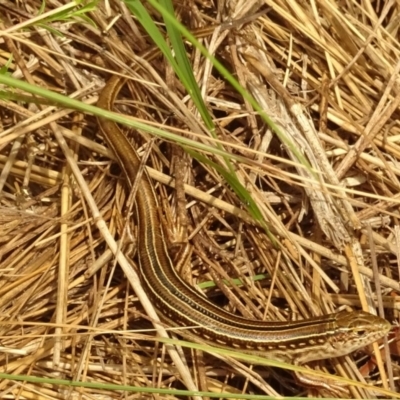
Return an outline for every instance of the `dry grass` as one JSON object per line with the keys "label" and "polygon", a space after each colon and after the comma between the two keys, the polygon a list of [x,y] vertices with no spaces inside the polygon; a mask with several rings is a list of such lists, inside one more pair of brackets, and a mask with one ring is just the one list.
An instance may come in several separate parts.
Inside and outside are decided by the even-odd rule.
{"label": "dry grass", "polygon": [[[367,309],[381,307],[390,321],[398,317],[399,304],[398,230],[400,134],[399,117],[400,85],[399,5],[391,2],[316,1],[266,0],[264,4],[232,2],[218,11],[212,2],[176,3],[177,16],[192,30],[228,19],[235,21],[265,11],[243,26],[234,22],[228,29],[217,29],[202,42],[246,87],[291,142],[307,157],[315,172],[301,166],[291,150],[264,125],[253,110],[211,67],[198,51],[188,48],[195,75],[218,128],[217,135],[226,148],[246,159],[234,165],[239,178],[251,194],[283,249],[275,250],[265,232],[251,221],[239,199],[214,171],[191,160],[173,145],[154,140],[151,155],[152,177],[160,182],[158,193],[171,242],[189,239],[193,246],[191,269],[181,273],[193,284],[214,280],[218,288],[207,291],[227,308],[249,318],[283,320],[326,314],[342,306]],[[92,117],[69,110],[1,100],[1,134],[0,277],[0,372],[103,383],[127,384],[142,387],[182,388],[181,377],[161,346],[142,339],[155,336],[124,274],[114,261],[83,194],[91,195],[112,235],[119,237],[124,232],[124,252],[128,255],[135,252],[135,240],[128,225],[123,183]],[[1,64],[13,57],[8,69],[14,76],[61,93],[72,94],[92,105],[109,74],[121,70],[132,79],[118,101],[119,111],[159,124],[180,129],[180,133],[201,142],[211,143],[199,118],[170,68],[159,58],[148,64],[137,55],[151,46],[142,30],[119,1],[110,1],[111,9],[102,1],[91,15],[96,27],[78,21],[57,21],[51,25],[64,35],[58,36],[34,24],[28,29],[15,29],[0,38]],[[237,393],[292,393],[290,378],[266,379],[266,369],[224,363],[209,355],[188,352],[189,368],[200,390]],[[374,349],[379,368],[372,367],[359,355],[321,364],[335,374],[366,382],[398,392],[399,369],[393,368],[387,351],[382,354],[387,363],[384,369],[380,352]],[[0,397],[38,398],[121,398],[121,392],[92,389],[67,389],[56,384],[18,383],[5,379],[0,382]],[[11,2],[0,2],[3,30],[31,20],[41,5],[37,0]],[[89,193],[82,193],[69,167],[77,164],[89,187]],[[67,160],[53,134],[62,132],[74,156]],[[189,185],[177,191],[168,188],[168,174]],[[375,392],[352,388],[353,398],[375,397]],[[245,285],[231,288],[221,281],[240,277]],[[133,60],[142,65],[135,74],[130,67]],[[265,278],[255,282],[251,277],[265,274]],[[186,204],[182,204],[182,190],[186,191]],[[48,1],[47,12],[57,3]],[[145,133],[140,144],[151,140]],[[399,356],[393,345],[394,360]]]}

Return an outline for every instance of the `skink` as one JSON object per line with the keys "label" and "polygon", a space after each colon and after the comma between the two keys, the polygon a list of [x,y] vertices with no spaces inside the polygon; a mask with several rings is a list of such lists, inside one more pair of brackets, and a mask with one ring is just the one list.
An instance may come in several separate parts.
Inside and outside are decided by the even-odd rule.
{"label": "skink", "polygon": [[[186,335],[182,329],[182,335],[192,339],[197,337],[215,346],[237,349],[243,352],[260,355],[276,360],[298,364],[321,359],[342,356],[369,344],[385,335],[392,328],[388,321],[363,311],[342,312],[299,321],[285,322],[271,322],[246,319],[228,312],[218,307],[191,287],[178,275],[167,249],[166,239],[159,219],[157,199],[151,179],[144,169],[139,189],[136,194],[135,205],[138,228],[138,257],[143,286],[163,320],[173,325],[194,327]],[[115,123],[99,117],[98,122],[105,139],[113,151],[125,176],[128,188],[132,188],[141,161],[134,147]],[[109,80],[100,94],[97,105],[101,108],[111,111],[115,99],[126,80],[115,75]],[[156,49],[148,52],[148,60],[157,54]]]}

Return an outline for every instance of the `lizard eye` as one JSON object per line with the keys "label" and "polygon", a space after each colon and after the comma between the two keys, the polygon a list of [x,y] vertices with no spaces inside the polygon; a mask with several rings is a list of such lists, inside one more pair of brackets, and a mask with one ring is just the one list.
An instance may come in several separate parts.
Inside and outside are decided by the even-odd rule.
{"label": "lizard eye", "polygon": [[357,331],[357,335],[360,336],[360,337],[365,335],[366,334],[366,330],[365,329],[361,329]]}

